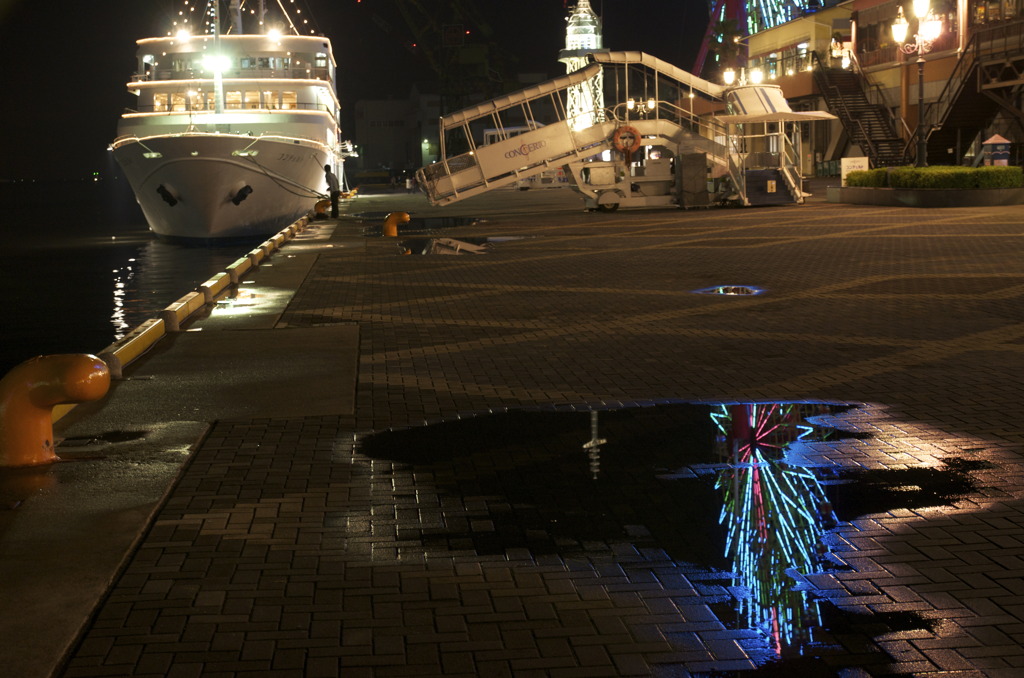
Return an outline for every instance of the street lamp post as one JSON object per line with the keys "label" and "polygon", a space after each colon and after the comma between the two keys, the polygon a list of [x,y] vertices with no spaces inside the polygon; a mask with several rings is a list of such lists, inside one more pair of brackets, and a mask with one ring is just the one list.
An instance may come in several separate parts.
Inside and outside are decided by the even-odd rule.
{"label": "street lamp post", "polygon": [[907,55],[917,54],[918,94],[917,156],[915,164],[918,168],[927,166],[927,139],[925,134],[923,89],[924,85],[924,55],[929,51],[941,32],[941,21],[934,17],[929,6],[929,0],[913,0],[914,12],[917,19],[918,26],[912,43],[905,43],[909,26],[908,22],[904,15],[902,6],[899,6],[898,15],[891,27],[893,38],[900,50]]}

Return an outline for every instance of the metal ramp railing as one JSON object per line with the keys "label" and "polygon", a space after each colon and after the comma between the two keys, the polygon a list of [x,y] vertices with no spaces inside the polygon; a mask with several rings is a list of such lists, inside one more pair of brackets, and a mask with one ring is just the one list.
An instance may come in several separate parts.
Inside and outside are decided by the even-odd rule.
{"label": "metal ramp railing", "polygon": [[[691,94],[719,100],[724,88],[641,52],[607,52],[592,55],[593,62],[584,69],[440,118],[441,160],[417,171],[417,178],[433,204],[446,204],[506,185],[615,148],[612,139],[615,130],[625,124],[638,128],[648,145],[657,139],[677,144],[688,142],[688,147],[710,154],[716,162],[725,165],[724,146],[714,138],[722,133],[693,114]],[[612,106],[599,106],[600,97],[588,98],[596,104],[588,110],[568,112],[568,90],[575,87],[594,89],[600,81],[605,100],[615,101]],[[498,140],[486,145],[481,143],[484,129],[497,132]],[[642,102],[630,108],[629,100]],[[503,136],[503,129],[517,131]]]}
{"label": "metal ramp railing", "polygon": [[[433,205],[449,204],[541,174],[551,168],[567,168],[588,207],[614,209],[620,204],[628,206],[682,204],[683,189],[662,161],[649,168],[632,167],[629,158],[643,146],[664,146],[676,159],[686,155],[703,155],[714,176],[729,174],[741,204],[749,205],[744,171],[750,166],[748,150],[770,150],[760,138],[775,138],[774,170],[794,203],[804,201],[796,160],[799,156],[784,133],[784,124],[811,114],[791,112],[777,86],[747,86],[729,88],[708,81],[642,52],[600,52],[591,55],[592,63],[578,71],[440,118],[441,160],[417,171],[417,179]],[[704,118],[693,113],[695,97],[719,102],[736,100],[729,105],[747,114]],[[571,98],[593,104],[569,111],[570,92],[575,87],[586,91],[588,95]],[[599,161],[602,153],[615,150],[626,162]],[[625,130],[637,137],[624,149],[619,135]],[[753,125],[765,125],[760,135],[750,132]],[[747,137],[741,146],[736,144],[739,137]]]}

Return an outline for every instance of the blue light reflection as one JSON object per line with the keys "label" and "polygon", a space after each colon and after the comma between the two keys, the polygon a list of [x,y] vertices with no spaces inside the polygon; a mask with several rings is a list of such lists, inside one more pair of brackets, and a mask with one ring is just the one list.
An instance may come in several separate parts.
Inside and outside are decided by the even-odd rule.
{"label": "blue light reflection", "polygon": [[793,446],[809,439],[817,430],[823,433],[817,440],[829,434],[807,422],[807,417],[828,412],[825,405],[770,403],[744,403],[717,406],[710,415],[718,430],[717,453],[731,465],[720,473],[716,486],[724,493],[720,521],[728,531],[726,555],[734,564],[734,574],[748,594],[738,600],[738,612],[748,626],[765,632],[777,656],[808,640],[807,630],[821,623],[817,601],[808,598],[807,587],[800,584],[804,576],[820,571],[827,548],[823,541],[824,525],[834,526],[837,520],[819,481],[810,470],[794,465],[788,458]]}

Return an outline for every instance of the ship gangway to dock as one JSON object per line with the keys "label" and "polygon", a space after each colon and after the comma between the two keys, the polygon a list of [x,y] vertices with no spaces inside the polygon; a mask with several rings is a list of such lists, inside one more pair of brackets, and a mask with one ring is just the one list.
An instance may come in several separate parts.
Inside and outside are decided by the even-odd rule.
{"label": "ship gangway to dock", "polygon": [[[501,187],[510,187],[553,169],[563,169],[589,209],[613,210],[619,207],[658,206],[706,206],[718,195],[744,205],[801,203],[805,195],[799,170],[800,136],[795,123],[835,118],[827,112],[792,112],[778,85],[743,84],[730,87],[705,80],[658,58],[635,50],[591,53],[589,65],[574,72],[441,117],[440,122],[440,159],[416,172],[420,184],[433,205],[445,205]],[[700,115],[693,110],[695,97],[717,104],[718,113]],[[573,91],[601,89],[601,96],[573,96]],[[588,108],[570,107],[570,101],[605,102]]]}

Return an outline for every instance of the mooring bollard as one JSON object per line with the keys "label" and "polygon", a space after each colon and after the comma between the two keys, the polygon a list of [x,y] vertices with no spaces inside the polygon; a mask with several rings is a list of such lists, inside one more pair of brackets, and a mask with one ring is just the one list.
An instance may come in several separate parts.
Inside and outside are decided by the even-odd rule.
{"label": "mooring bollard", "polygon": [[40,465],[58,461],[53,440],[52,408],[60,404],[85,402],[102,398],[109,389],[110,375],[107,365],[96,356],[87,354],[57,354],[33,358],[12,369],[0,382],[0,467],[18,467]]}
{"label": "mooring bollard", "polygon": [[383,237],[397,237],[397,232],[399,224],[405,224],[410,222],[410,215],[405,212],[393,212],[388,214],[385,218],[382,231]]}

